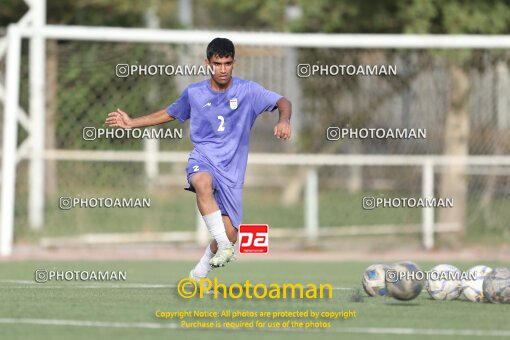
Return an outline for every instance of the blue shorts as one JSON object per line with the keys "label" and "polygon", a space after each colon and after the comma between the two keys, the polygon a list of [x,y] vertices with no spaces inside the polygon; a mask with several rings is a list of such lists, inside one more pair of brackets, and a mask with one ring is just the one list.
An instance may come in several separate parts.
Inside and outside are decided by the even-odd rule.
{"label": "blue shorts", "polygon": [[208,162],[207,160],[194,156],[189,158],[187,169],[187,178],[189,186],[185,190],[196,192],[191,183],[191,178],[195,173],[202,172],[207,172],[211,174],[213,181],[213,192],[214,196],[222,215],[229,217],[234,227],[238,229],[242,219],[242,188],[232,188],[226,185],[221,181],[221,177]]}

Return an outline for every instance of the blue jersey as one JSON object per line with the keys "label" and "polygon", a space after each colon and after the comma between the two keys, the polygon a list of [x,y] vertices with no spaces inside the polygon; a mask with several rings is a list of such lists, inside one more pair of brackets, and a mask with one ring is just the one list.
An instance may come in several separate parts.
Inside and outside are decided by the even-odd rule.
{"label": "blue jersey", "polygon": [[190,118],[190,137],[194,148],[189,158],[196,157],[205,158],[220,176],[219,180],[233,188],[242,188],[246,169],[249,145],[250,131],[257,117],[263,112],[275,110],[277,102],[282,96],[274,92],[267,90],[257,83],[233,77],[231,87],[224,91],[212,91],[209,79],[189,86],[185,89],[178,100],[166,108],[166,112],[172,117],[182,122]]}

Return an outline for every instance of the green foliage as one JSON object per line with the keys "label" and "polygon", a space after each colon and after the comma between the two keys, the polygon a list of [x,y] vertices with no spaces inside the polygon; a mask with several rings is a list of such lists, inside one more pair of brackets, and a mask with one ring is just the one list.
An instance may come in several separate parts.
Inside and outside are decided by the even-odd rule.
{"label": "green foliage", "polygon": [[309,32],[340,33],[397,33],[399,30],[399,23],[394,14],[397,8],[395,1],[384,0],[380,1],[360,0],[362,1],[343,1],[329,0],[309,1],[299,0],[298,3],[302,8],[303,14],[302,18],[291,24],[294,31]]}
{"label": "green foliage", "polygon": [[441,13],[442,11],[443,25],[442,30],[445,33],[460,34],[501,34],[508,33],[510,28],[510,1],[502,0],[485,1],[481,0],[470,1],[460,0],[452,1],[437,2],[442,4]]}
{"label": "green foliage", "polygon": [[[135,27],[145,27],[144,14],[150,6],[153,6],[159,15],[161,27],[178,27],[177,12],[177,1],[159,0],[151,0],[147,2],[142,1],[108,0],[85,0],[71,1],[47,0],[47,22],[50,24],[73,25],[100,26]],[[2,4],[0,7],[0,26],[6,26],[10,23],[16,22],[27,12],[28,8],[24,2],[20,0],[2,0]]]}
{"label": "green foliage", "polygon": [[[241,0],[194,0],[193,5],[195,26],[206,28],[216,28],[254,30],[264,30],[339,33],[403,33],[468,34],[502,34],[510,32],[510,0],[452,0],[448,1],[432,0],[360,0],[356,1],[342,0],[318,0],[314,1],[300,0],[289,1],[281,0],[257,0],[253,1]],[[116,0],[91,0],[65,1],[47,0],[47,23],[60,24],[104,26],[144,27],[144,13],[152,6],[157,11],[162,27],[178,27],[178,1],[152,0],[148,2]],[[4,0],[0,10],[0,27],[15,22],[26,12],[27,6],[21,0]],[[302,17],[295,20],[286,20],[285,12],[288,5],[301,6]]]}
{"label": "green foliage", "polygon": [[209,26],[223,28],[247,30],[263,29],[268,30],[284,30],[285,26],[284,17],[286,1],[282,0],[273,1],[269,0],[246,1],[232,0],[203,0],[198,7],[198,3],[195,0],[195,6],[201,17],[195,20],[200,27]]}
{"label": "green foliage", "polygon": [[406,0],[397,2],[398,12],[398,17],[402,22],[402,33],[414,33],[418,34],[423,33],[431,33],[435,18],[437,17],[439,11],[433,1]]}
{"label": "green foliage", "polygon": [[5,27],[12,23],[17,21],[28,11],[28,7],[23,1],[17,0],[2,0],[2,4],[0,6],[0,27]]}
{"label": "green foliage", "polygon": [[312,1],[298,0],[303,10],[303,18],[291,24],[295,31],[336,33],[419,33],[452,34],[502,34],[510,32],[510,2],[505,0],[484,1],[480,0],[469,1],[461,0],[446,1],[430,0],[409,0],[399,1],[383,0],[379,1],[365,0],[357,1],[339,0],[322,0]]}

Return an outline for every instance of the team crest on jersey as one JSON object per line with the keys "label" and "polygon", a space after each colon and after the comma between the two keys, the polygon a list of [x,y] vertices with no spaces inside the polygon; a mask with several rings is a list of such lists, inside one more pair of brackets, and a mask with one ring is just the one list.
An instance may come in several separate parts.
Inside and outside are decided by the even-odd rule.
{"label": "team crest on jersey", "polygon": [[238,105],[238,101],[237,98],[233,98],[229,100],[230,108],[233,110],[237,109]]}

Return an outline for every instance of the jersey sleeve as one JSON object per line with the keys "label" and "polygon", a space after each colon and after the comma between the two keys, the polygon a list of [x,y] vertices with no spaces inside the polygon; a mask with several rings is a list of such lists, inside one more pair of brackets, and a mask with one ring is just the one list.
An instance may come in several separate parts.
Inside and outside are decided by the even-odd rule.
{"label": "jersey sleeve", "polygon": [[190,114],[191,108],[189,100],[188,91],[187,87],[182,93],[178,100],[173,103],[169,106],[166,109],[167,114],[172,117],[179,120],[180,122],[184,122],[190,118]]}
{"label": "jersey sleeve", "polygon": [[251,87],[252,107],[253,105],[254,114],[257,116],[265,112],[269,111],[273,111],[277,108],[276,104],[281,97],[282,99],[282,95],[272,91],[266,89],[257,83],[251,81],[250,85]]}

